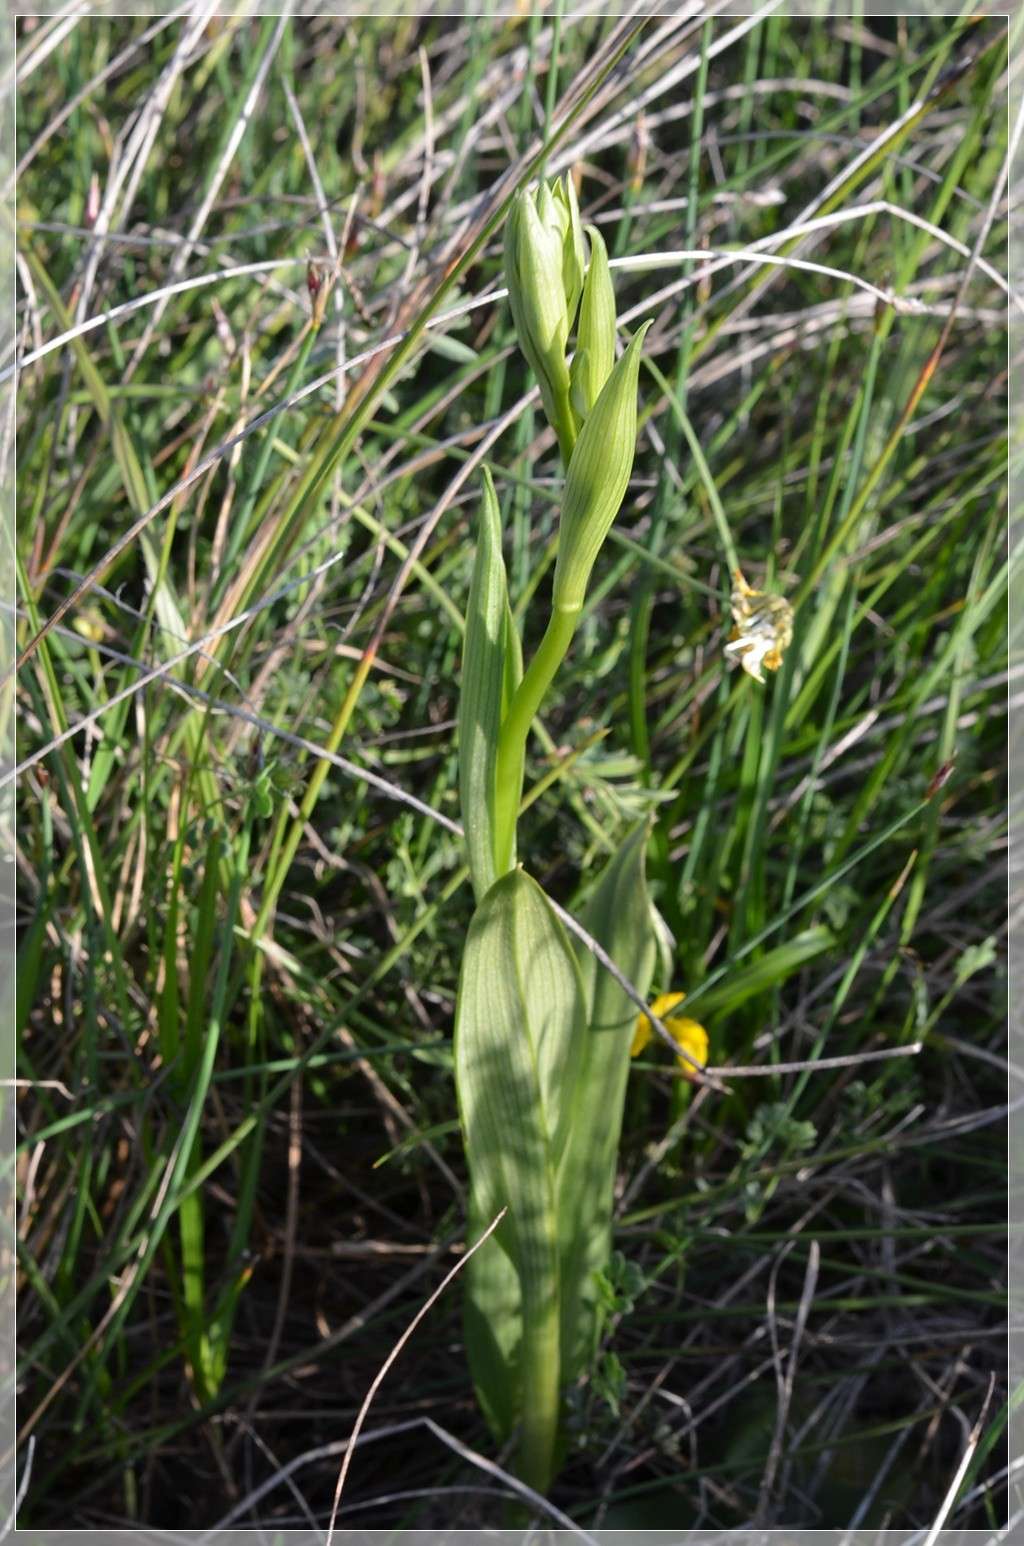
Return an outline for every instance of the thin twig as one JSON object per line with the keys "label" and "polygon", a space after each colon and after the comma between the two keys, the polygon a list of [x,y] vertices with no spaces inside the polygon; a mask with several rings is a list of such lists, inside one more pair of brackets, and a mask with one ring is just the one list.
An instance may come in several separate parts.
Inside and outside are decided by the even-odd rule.
{"label": "thin twig", "polygon": [[776,1423],[768,1457],[762,1477],[755,1522],[758,1526],[766,1523],[771,1494],[783,1450],[783,1445],[795,1378],[799,1348],[806,1326],[817,1281],[820,1259],[820,1249],[817,1241],[811,1239],[802,1291],[792,1335],[786,1369],[782,1371],[782,1357],[778,1342],[778,1331],[775,1310],[775,1297],[778,1273],[793,1244],[789,1243],[778,1255],[771,1274],[768,1299],[768,1319],[774,1357],[778,1395]]}
{"label": "thin twig", "polygon": [[[159,679],[173,689],[247,723],[265,735],[270,735],[330,763],[349,776],[362,780],[388,797],[405,804],[460,837],[464,835],[460,825],[410,793],[311,740],[278,726],[256,714],[220,699],[195,685],[168,675],[173,661],[162,667],[146,672],[140,679],[108,700],[103,706],[104,711]],[[83,730],[98,717],[98,713],[83,718],[20,764],[0,774],[0,789]],[[126,657],[121,657],[129,664],[137,664]]]}
{"label": "thin twig", "polygon": [[[277,24],[257,68],[245,101],[241,105],[216,165],[208,176],[206,191],[190,224],[184,240],[172,255],[169,267],[170,278],[175,279],[185,268],[207,222],[221,187],[253,116],[272,64],[280,46],[290,18],[292,0],[285,0],[278,17]],[[133,351],[125,372],[125,379],[131,376],[148,349],[168,303],[166,295],[154,311]]]}
{"label": "thin twig", "polygon": [[989,1376],[988,1389],[978,1418],[967,1440],[963,1454],[943,1501],[923,1542],[923,1546],[934,1546],[937,1539],[954,1505],[960,1487],[981,1437],[995,1387],[996,1375],[993,1371]]}
{"label": "thin twig", "polygon": [[402,1350],[424,1318],[465,1265],[495,1231],[507,1212],[507,1208],[502,1208],[476,1241],[452,1267],[437,1288],[426,1300],[392,1348],[370,1386],[358,1413],[352,1432],[346,1446],[333,1500],[327,1535],[326,1546],[331,1546],[342,1494],[353,1454],[372,1402],[386,1375]]}
{"label": "thin twig", "polygon": [[19,1512],[27,1494],[32,1472],[36,1441],[33,1435],[29,1441],[23,1472],[9,1514],[0,1529],[0,1542],[7,1539],[13,1529]]}
{"label": "thin twig", "polygon": [[[797,238],[881,213],[903,220],[928,234],[962,256],[970,257],[972,251],[966,244],[914,212],[880,199],[784,227],[741,249],[707,247],[698,249],[636,255],[610,259],[610,268],[643,274],[699,260],[702,268],[682,277],[662,295],[667,296],[700,284],[735,262],[811,269],[859,287],[896,308],[912,312],[920,310],[917,302],[877,287],[855,273],[769,253],[764,250]],[[166,297],[263,272],[306,265],[304,259],[282,258],[232,266],[160,287],[85,319],[0,371],[0,382],[75,339],[133,312],[159,303]],[[484,293],[437,314],[426,326],[435,329],[507,297],[505,287],[488,287]],[[980,257],[975,264],[1002,292],[1024,314],[1024,297],[986,260]],[[405,335],[393,333],[345,364],[347,370],[402,341]],[[624,324],[645,312],[657,298],[648,297],[621,317]],[[317,387],[327,384],[335,374],[333,370],[317,380]],[[290,406],[297,398],[278,407]]]}
{"label": "thin twig", "polygon": [[706,1073],[719,1074],[725,1077],[766,1077],[781,1073],[814,1072],[844,1067],[855,1067],[865,1062],[918,1055],[923,1049],[924,1042],[915,1042],[904,1045],[875,1051],[804,1061],[782,1062],[763,1065],[749,1065],[739,1066],[723,1065],[707,1069]]}
{"label": "thin twig", "polygon": [[649,1005],[600,944],[571,914],[553,899],[548,897],[549,905],[566,928],[581,941],[623,990],[638,1009],[650,1022],[655,1031],[677,1056],[691,1065],[685,1076],[698,1084],[707,1086],[724,1095],[731,1093],[728,1087],[720,1082],[714,1073],[705,1069],[693,1056],[677,1043],[661,1019],[653,1013]]}
{"label": "thin twig", "polygon": [[[545,1515],[563,1530],[570,1532],[587,1546],[598,1546],[593,1538],[560,1509],[491,1460],[457,1439],[433,1419],[420,1417],[361,1434],[357,1444],[365,1445],[426,1430],[461,1458],[502,1483],[509,1493],[528,1503],[538,1514]],[[349,1446],[355,1447],[353,1440],[347,1439],[319,1446],[294,1458],[252,1491],[209,1531],[198,1538],[192,1536],[188,1546],[211,1546],[218,1534],[254,1508],[265,1497],[305,1466],[342,1455]]]}

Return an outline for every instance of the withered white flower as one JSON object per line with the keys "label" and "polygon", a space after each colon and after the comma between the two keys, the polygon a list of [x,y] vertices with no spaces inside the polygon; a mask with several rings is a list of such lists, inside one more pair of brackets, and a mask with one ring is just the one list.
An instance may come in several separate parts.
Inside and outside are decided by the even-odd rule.
{"label": "withered white flower", "polygon": [[755,590],[748,585],[739,569],[734,571],[731,604],[734,627],[725,649],[726,654],[736,657],[745,672],[761,683],[765,681],[761,667],[774,672],[781,666],[784,651],[792,640],[793,610],[789,602],[781,596]]}

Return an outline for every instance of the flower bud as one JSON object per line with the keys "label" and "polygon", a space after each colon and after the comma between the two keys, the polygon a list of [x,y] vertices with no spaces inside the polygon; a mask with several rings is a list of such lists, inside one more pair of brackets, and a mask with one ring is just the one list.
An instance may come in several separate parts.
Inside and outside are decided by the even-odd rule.
{"label": "flower bud", "polygon": [[634,461],[637,420],[637,389],[641,345],[650,321],[639,328],[622,357],[613,368],[581,430],[568,467],[553,588],[554,608],[572,612],[581,609],[592,566],[623,501]]}
{"label": "flower bud", "polygon": [[566,173],[564,184],[557,178],[552,188],[554,201],[563,213],[563,281],[569,326],[573,324],[584,283],[585,251],[576,190],[571,174]]}
{"label": "flower bud", "polygon": [[538,381],[545,412],[557,435],[565,461],[570,460],[577,428],[569,400],[569,374],[565,356],[567,342],[583,286],[583,246],[577,201],[570,179],[568,193],[559,182],[541,185],[536,194],[526,191],[517,194],[506,225],[505,263],[510,302],[519,343]]}

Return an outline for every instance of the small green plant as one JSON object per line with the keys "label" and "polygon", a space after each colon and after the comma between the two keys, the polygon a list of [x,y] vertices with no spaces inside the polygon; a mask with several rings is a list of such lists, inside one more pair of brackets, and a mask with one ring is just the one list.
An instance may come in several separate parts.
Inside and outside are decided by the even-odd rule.
{"label": "small green plant", "polygon": [[[465,640],[459,722],[461,805],[477,906],[466,940],[456,1012],[455,1065],[460,1113],[470,1173],[472,1239],[507,1207],[501,1226],[467,1264],[466,1337],[471,1370],[482,1407],[500,1440],[519,1432],[519,1473],[534,1489],[547,1489],[564,1446],[562,1414],[566,1388],[594,1362],[602,1316],[601,1281],[610,1259],[612,1191],[636,1009],[624,990],[586,948],[575,949],[542,888],[517,863],[517,830],[529,730],[573,638],[596,557],[623,501],[635,457],[638,376],[645,323],[615,361],[616,311],[607,259],[598,231],[588,227],[589,264],[571,179],[519,195],[507,225],[506,264],[513,319],[566,467],[550,612],[541,641],[526,669],[508,598],[498,498],[489,471],[485,475]],[[645,883],[646,827],[633,828],[592,893],[583,924],[641,994],[649,990],[657,953],[655,920]],[[565,352],[575,322],[577,347],[570,365]]]}

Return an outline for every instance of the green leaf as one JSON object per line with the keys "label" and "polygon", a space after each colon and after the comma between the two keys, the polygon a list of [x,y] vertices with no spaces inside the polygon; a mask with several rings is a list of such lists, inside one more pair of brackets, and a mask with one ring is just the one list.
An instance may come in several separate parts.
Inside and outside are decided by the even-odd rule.
{"label": "green leaf", "polygon": [[594,562],[622,504],[634,462],[637,426],[637,389],[641,347],[650,322],[639,327],[626,350],[612,370],[583,425],[568,465],[552,594],[553,610],[571,612],[581,609]]}
{"label": "green leaf", "polygon": [[979,944],[967,947],[957,960],[955,967],[955,983],[957,988],[962,987],[973,975],[992,966],[997,959],[996,940],[994,935],[990,935]]}
{"label": "green leaf", "polygon": [[598,1398],[606,1403],[614,1417],[619,1417],[621,1403],[625,1397],[627,1386],[627,1378],[625,1369],[615,1352],[607,1352],[595,1367],[592,1378],[592,1387]]}
{"label": "green leaf", "polygon": [[513,1350],[519,1348],[522,1429],[521,1474],[533,1487],[545,1488],[553,1465],[562,1379],[560,1348],[560,1229],[556,1176],[575,1108],[573,1099],[586,1035],[583,987],[576,959],[565,933],[539,885],[518,869],[496,881],[476,910],[468,932],[458,996],[454,1042],[456,1085],[477,1223],[489,1223],[503,1206],[509,1210],[497,1234],[518,1279],[521,1311],[509,1289],[508,1275],[486,1245],[478,1255],[485,1259],[468,1280],[467,1353],[484,1410],[507,1423],[511,1415],[504,1382]]}
{"label": "green leaf", "polygon": [[[476,1392],[482,1410],[499,1444],[508,1441],[522,1409],[522,1300],[518,1272],[502,1240],[502,1227],[467,1262],[464,1273],[465,1298],[464,1315],[466,1344]],[[491,1220],[471,1194],[466,1247],[473,1245]]]}
{"label": "green leaf", "polygon": [[571,398],[575,413],[582,423],[596,402],[614,366],[616,327],[615,301],[605,245],[596,227],[587,226],[591,249],[591,256],[583,291],[577,335],[577,350],[570,368]]}
{"label": "green leaf", "polygon": [[695,1011],[697,1018],[709,1020],[731,1011],[756,994],[770,990],[800,969],[810,960],[834,946],[836,937],[825,925],[816,925],[799,933],[784,944],[768,952],[752,965],[737,970],[720,984],[699,995],[699,1006]]}
{"label": "green leaf", "polygon": [[506,589],[504,607],[504,645],[501,712],[504,717],[523,677],[522,643],[512,613]]}
{"label": "green leaf", "polygon": [[461,340],[449,334],[432,332],[427,335],[426,349],[439,357],[453,363],[475,365],[480,360],[477,351]]}
{"label": "green leaf", "polygon": [[[576,1094],[576,1116],[559,1175],[559,1188],[565,1231],[563,1238],[563,1378],[572,1379],[592,1362],[599,1325],[599,1274],[606,1271],[611,1254],[612,1203],[636,1005],[582,943],[578,952],[587,1006],[588,1031]],[[648,995],[657,956],[656,922],[645,879],[647,828],[643,824],[630,833],[608,865],[583,914],[582,923],[641,994]]]}
{"label": "green leaf", "polygon": [[458,716],[460,797],[471,876],[478,901],[483,897],[497,877],[495,857],[495,770],[501,718],[522,674],[519,640],[509,609],[506,574],[501,547],[501,525],[497,498],[489,469],[484,468],[484,497],[480,515],[478,541],[466,618],[462,684]]}

